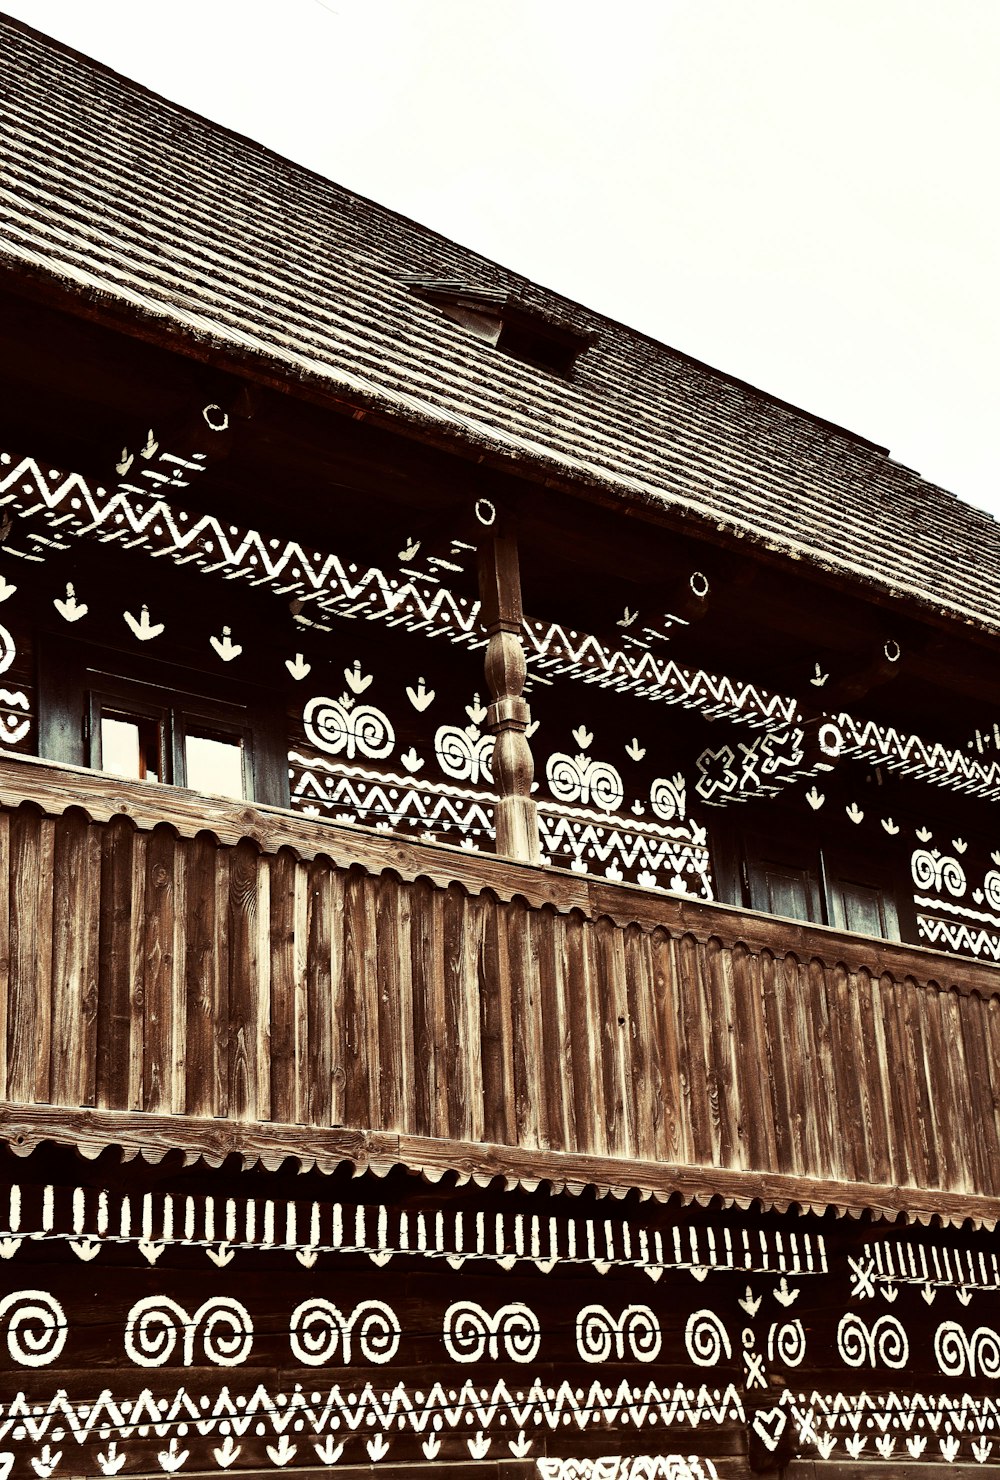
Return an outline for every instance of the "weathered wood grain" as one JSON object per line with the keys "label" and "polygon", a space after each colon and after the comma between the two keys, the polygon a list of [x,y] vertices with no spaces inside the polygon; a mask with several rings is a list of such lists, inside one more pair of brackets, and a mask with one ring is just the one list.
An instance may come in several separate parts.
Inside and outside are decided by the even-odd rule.
{"label": "weathered wood grain", "polygon": [[[803,1202],[855,1207],[862,1186],[872,1207],[924,1208],[971,1198],[982,1212],[1000,1193],[1000,997],[954,986],[963,964],[873,941],[869,966],[857,964],[858,939],[820,933],[825,955],[799,953],[809,939],[796,925],[770,921],[769,945],[762,949],[739,912],[597,884],[577,905],[470,889],[468,872],[443,887],[435,878],[341,863],[328,854],[178,834],[172,824],[145,830],[119,815],[98,823],[72,807],[47,815],[31,804],[0,811],[0,996],[5,1099],[22,1107],[50,1105],[83,1139],[123,1136],[121,1117],[88,1116],[88,1106],[135,1117],[129,1145],[165,1125],[183,1150],[190,1124],[200,1145],[213,1117],[257,1145],[266,1122],[300,1127],[303,1156],[332,1135],[357,1136],[358,1157],[402,1154],[403,1142],[455,1147],[453,1168],[577,1182],[588,1167],[619,1187],[633,1176],[663,1192],[669,1167],[680,1185],[700,1167],[704,1186],[797,1187]],[[969,963],[977,987],[988,969]]]}

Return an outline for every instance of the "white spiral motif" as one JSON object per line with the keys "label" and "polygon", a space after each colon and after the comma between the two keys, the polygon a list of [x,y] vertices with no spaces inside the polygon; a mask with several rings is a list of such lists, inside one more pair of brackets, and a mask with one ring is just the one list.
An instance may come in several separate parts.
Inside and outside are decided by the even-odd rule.
{"label": "white spiral motif", "polygon": [[124,1336],[125,1351],[132,1362],[143,1367],[158,1367],[167,1362],[172,1355],[178,1340],[188,1328],[189,1315],[181,1306],[166,1296],[150,1296],[140,1301],[130,1309]]}
{"label": "white spiral motif", "polygon": [[592,805],[607,814],[618,810],[624,798],[624,786],[619,772],[609,763],[591,759],[583,755],[573,757],[563,753],[553,753],[546,763],[546,779],[551,793],[557,800],[565,802],[579,802],[583,805]]}
{"label": "white spiral motif", "polygon": [[903,1369],[909,1358],[908,1340],[904,1328],[896,1318],[888,1315],[878,1318],[869,1329],[857,1314],[848,1313],[840,1321],[837,1332],[838,1350],[843,1361],[849,1366],[857,1368],[867,1364],[873,1366],[880,1364],[895,1370]]}
{"label": "white spiral motif", "polygon": [[667,822],[684,819],[686,808],[686,785],[684,775],[679,773],[670,778],[655,778],[651,784],[650,791],[650,804],[655,815],[662,820]]}
{"label": "white spiral motif", "polygon": [[491,781],[491,767],[494,745],[494,737],[487,735],[480,736],[474,727],[471,736],[468,730],[453,726],[440,726],[435,734],[434,745],[440,767],[450,778],[475,784],[481,779]]}
{"label": "white spiral motif", "polygon": [[591,1305],[584,1308],[577,1314],[576,1337],[578,1352],[583,1361],[594,1364],[607,1362],[617,1347],[621,1349],[621,1334],[614,1319],[606,1309],[599,1305]]}
{"label": "white spiral motif", "polygon": [[776,1360],[787,1366],[799,1366],[804,1358],[806,1350],[806,1336],[802,1321],[797,1319],[789,1322],[772,1324],[768,1338],[768,1360],[772,1362]]}
{"label": "white spiral motif", "polygon": [[934,1355],[940,1369],[947,1376],[977,1375],[994,1380],[1000,1375],[1000,1335],[991,1328],[981,1326],[969,1335],[957,1322],[944,1322],[937,1330],[934,1341]]}
{"label": "white spiral motif", "polygon": [[357,1327],[361,1352],[365,1360],[379,1364],[391,1361],[398,1349],[401,1333],[399,1322],[390,1306],[375,1300],[363,1302],[347,1317],[331,1302],[321,1297],[315,1297],[300,1304],[292,1314],[289,1333],[291,1349],[295,1357],[306,1365],[317,1366],[327,1363],[340,1351],[342,1363],[351,1362],[351,1337]]}
{"label": "white spiral motif", "polygon": [[623,1339],[630,1349],[632,1355],[638,1362],[653,1362],[659,1354],[662,1343],[662,1336],[659,1324],[655,1315],[649,1307],[642,1305],[628,1306],[623,1312],[619,1324]]}
{"label": "white spiral motif", "polygon": [[658,1356],[662,1342],[662,1335],[656,1316],[648,1306],[636,1305],[627,1307],[617,1319],[602,1305],[589,1305],[578,1313],[576,1327],[577,1348],[581,1359],[589,1363],[604,1363],[614,1355],[620,1359],[629,1356],[636,1361],[651,1362]]}
{"label": "white spiral motif", "polygon": [[154,1295],[139,1301],[130,1309],[124,1336],[125,1351],[132,1362],[143,1367],[160,1367],[170,1360],[180,1338],[184,1366],[193,1365],[196,1340],[200,1334],[204,1358],[216,1365],[227,1367],[241,1365],[249,1356],[253,1342],[253,1325],[248,1311],[241,1303],[228,1297],[211,1297],[192,1316],[179,1304],[166,1296]]}
{"label": "white spiral motif", "polygon": [[308,701],[303,712],[303,725],[309,742],[331,755],[343,754],[350,761],[358,754],[370,759],[382,759],[389,755],[395,744],[395,734],[388,716],[374,706],[364,705],[349,708],[340,702],[320,695]]}
{"label": "white spiral motif", "polygon": [[[356,1307],[351,1320],[350,1331],[356,1330],[360,1351],[365,1360],[374,1364],[385,1364],[393,1359],[399,1347],[401,1331],[398,1321],[392,1309],[384,1303],[376,1300],[370,1300],[360,1304]],[[345,1339],[345,1360],[349,1360],[349,1345]]]}
{"label": "white spiral motif", "polygon": [[58,1358],[64,1348],[68,1332],[66,1317],[60,1303],[47,1292],[33,1288],[12,1292],[0,1301],[0,1326],[7,1325],[7,1346],[11,1358],[21,1366],[38,1367],[49,1365]]}
{"label": "white spiral motif", "polygon": [[935,850],[917,849],[911,856],[911,871],[914,882],[919,888],[940,890],[942,886],[955,898],[961,897],[966,891],[966,877],[961,865],[956,858],[949,856],[942,856]]}
{"label": "white spiral motif", "polygon": [[519,1363],[528,1363],[535,1359],[540,1345],[541,1332],[538,1320],[530,1308],[520,1303],[513,1303],[499,1308],[493,1316],[475,1302],[456,1302],[447,1309],[444,1319],[443,1338],[446,1351],[455,1362],[468,1363],[480,1361],[487,1355],[494,1360],[499,1359],[502,1347],[507,1359]]}
{"label": "white spiral motif", "polygon": [[723,1323],[712,1311],[705,1309],[690,1314],[685,1329],[685,1343],[689,1357],[698,1366],[714,1366],[724,1357],[728,1360],[732,1355],[731,1344]]}
{"label": "white spiral motif", "polygon": [[983,886],[986,897],[992,908],[1000,910],[1000,872],[991,869],[985,876]]}
{"label": "white spiral motif", "polygon": [[16,655],[16,646],[13,638],[9,631],[4,626],[0,625],[0,673],[5,672],[12,664]]}
{"label": "white spiral motif", "polygon": [[[205,1302],[195,1314],[191,1335],[192,1346],[195,1335],[201,1332],[204,1355],[213,1364],[227,1367],[240,1365],[248,1358],[253,1342],[253,1326],[248,1311],[240,1302],[224,1297],[216,1297]],[[186,1359],[186,1366],[192,1362]]]}

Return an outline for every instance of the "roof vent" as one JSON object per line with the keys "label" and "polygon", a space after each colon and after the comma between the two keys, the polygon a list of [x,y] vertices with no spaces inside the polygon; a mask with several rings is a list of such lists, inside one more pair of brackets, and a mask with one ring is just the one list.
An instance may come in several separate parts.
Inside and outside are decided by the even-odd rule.
{"label": "roof vent", "polygon": [[562,320],[527,305],[503,290],[486,289],[455,279],[410,276],[404,280],[414,293],[437,306],[443,314],[476,336],[521,361],[565,377],[569,376],[578,358],[595,341],[596,335],[583,332]]}

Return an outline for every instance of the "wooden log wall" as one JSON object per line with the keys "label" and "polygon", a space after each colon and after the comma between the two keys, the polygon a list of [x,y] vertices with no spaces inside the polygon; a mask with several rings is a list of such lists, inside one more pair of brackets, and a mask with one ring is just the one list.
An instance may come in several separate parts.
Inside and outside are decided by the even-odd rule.
{"label": "wooden log wall", "polygon": [[151,787],[130,787],[33,761],[2,762],[0,822],[0,1099],[21,1107],[55,1107],[322,1128],[342,1127],[513,1150],[511,1166],[549,1176],[556,1155],[777,1175],[806,1202],[836,1201],[831,1185],[915,1189],[963,1197],[1000,1198],[1000,971],[973,962],[504,862]]}

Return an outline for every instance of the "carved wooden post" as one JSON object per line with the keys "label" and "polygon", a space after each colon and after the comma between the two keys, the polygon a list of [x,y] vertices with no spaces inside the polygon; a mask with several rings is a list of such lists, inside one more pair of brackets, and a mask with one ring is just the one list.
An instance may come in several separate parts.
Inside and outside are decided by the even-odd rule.
{"label": "carved wooden post", "polygon": [[[485,660],[485,674],[490,696],[487,727],[496,738],[492,766],[496,787],[496,853],[522,861],[538,863],[540,852],[536,805],[530,793],[535,767],[525,732],[531,713],[522,693],[527,672],[522,637],[522,609],[517,545],[513,537],[503,532],[485,533],[479,544],[479,575],[482,617],[489,638]],[[479,516],[482,523],[492,522]]]}

